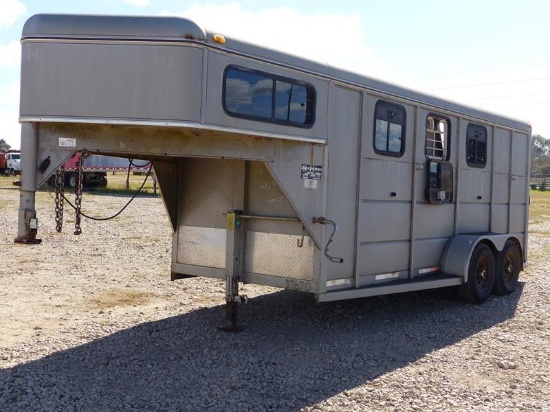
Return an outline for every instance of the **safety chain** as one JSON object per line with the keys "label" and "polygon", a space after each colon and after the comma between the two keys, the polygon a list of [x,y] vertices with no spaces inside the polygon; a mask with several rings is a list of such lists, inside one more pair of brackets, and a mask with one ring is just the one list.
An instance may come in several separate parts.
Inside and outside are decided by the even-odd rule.
{"label": "safety chain", "polygon": [[64,181],[65,183],[64,167],[62,166],[56,170],[55,175],[55,212],[56,232],[62,232],[63,220],[64,196]]}
{"label": "safety chain", "polygon": [[75,215],[76,213],[75,222],[75,228],[74,235],[80,235],[82,232],[80,225],[81,223],[81,205],[82,201],[83,181],[83,176],[82,165],[84,154],[82,153],[78,160],[76,174],[75,199]]}
{"label": "safety chain", "polygon": [[83,167],[83,155],[78,160],[76,168],[75,201],[74,205],[64,196],[65,172],[62,165],[55,173],[56,195],[55,201],[56,203],[56,214],[57,232],[61,231],[63,216],[63,202],[66,201],[75,211],[76,216],[75,223],[75,235],[80,235],[82,231],[80,226],[82,217],[97,221],[105,221],[113,219],[120,215],[142,190],[148,178],[152,172],[152,165],[149,161],[149,167],[147,174],[140,187],[129,200],[118,212],[111,216],[107,217],[94,217],[87,215],[81,211],[84,178]]}

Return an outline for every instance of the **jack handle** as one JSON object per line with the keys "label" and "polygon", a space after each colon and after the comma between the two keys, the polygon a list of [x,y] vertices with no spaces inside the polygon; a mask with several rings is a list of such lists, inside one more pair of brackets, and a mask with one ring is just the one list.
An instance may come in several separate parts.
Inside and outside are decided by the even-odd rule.
{"label": "jack handle", "polygon": [[344,258],[334,257],[329,255],[329,246],[332,242],[334,236],[338,229],[338,227],[335,222],[324,217],[318,217],[312,219],[312,223],[316,223],[324,225],[327,224],[331,225],[333,229],[328,241],[324,249],[324,253],[325,257],[329,259],[331,262],[340,263],[344,262]]}

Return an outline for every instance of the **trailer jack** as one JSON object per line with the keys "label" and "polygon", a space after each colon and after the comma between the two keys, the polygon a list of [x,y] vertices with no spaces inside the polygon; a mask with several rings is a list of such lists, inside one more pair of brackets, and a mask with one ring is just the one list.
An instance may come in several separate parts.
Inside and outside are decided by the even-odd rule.
{"label": "trailer jack", "polygon": [[20,185],[20,200],[18,216],[18,235],[14,242],[25,244],[37,244],[41,243],[41,239],[36,238],[38,230],[38,222],[35,204],[35,196],[37,184],[36,173],[36,169],[38,146],[38,127],[34,124],[23,123],[21,127],[21,169],[26,171],[21,174]]}
{"label": "trailer jack", "polygon": [[240,332],[244,329],[238,325],[238,304],[248,304],[248,297],[245,295],[240,295],[237,293],[238,289],[238,285],[233,286],[233,282],[226,282],[231,283],[230,287],[234,290],[235,294],[233,294],[226,296],[226,306],[225,321],[224,325],[220,327],[220,329],[229,332]]}
{"label": "trailer jack", "polygon": [[248,298],[244,295],[239,295],[238,285],[243,268],[241,263],[242,259],[242,222],[240,216],[242,211],[228,211],[226,216],[227,220],[226,243],[226,306],[225,323],[220,329],[229,332],[238,332],[243,330],[237,324],[237,311],[239,303],[247,304]]}
{"label": "trailer jack", "polygon": [[42,240],[36,238],[38,227],[38,220],[36,217],[35,212],[24,211],[24,223],[25,227],[26,235],[22,236],[18,236],[15,240],[15,243],[32,244],[40,244]]}

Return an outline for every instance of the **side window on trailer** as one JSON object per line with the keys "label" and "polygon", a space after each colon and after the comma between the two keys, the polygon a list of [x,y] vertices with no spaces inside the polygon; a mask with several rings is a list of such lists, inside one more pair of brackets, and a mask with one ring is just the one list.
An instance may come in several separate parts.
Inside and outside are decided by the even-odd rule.
{"label": "side window on trailer", "polygon": [[469,124],[467,129],[466,140],[466,160],[468,165],[472,167],[483,168],[486,166],[487,160],[487,131],[484,126],[473,124]]}
{"label": "side window on trailer", "polygon": [[376,152],[383,155],[400,157],[403,153],[405,148],[405,124],[406,116],[404,107],[383,101],[379,101],[376,105],[375,110],[374,137],[374,147]]}
{"label": "side window on trailer", "polygon": [[426,117],[426,131],[425,154],[428,159],[444,160],[448,160],[449,148],[450,122],[447,118],[440,116],[431,114]]}
{"label": "side window on trailer", "polygon": [[309,127],[313,124],[315,95],[313,86],[298,81],[277,76],[262,72],[229,66],[224,73],[223,94],[223,102],[226,112],[231,116],[303,127]]}

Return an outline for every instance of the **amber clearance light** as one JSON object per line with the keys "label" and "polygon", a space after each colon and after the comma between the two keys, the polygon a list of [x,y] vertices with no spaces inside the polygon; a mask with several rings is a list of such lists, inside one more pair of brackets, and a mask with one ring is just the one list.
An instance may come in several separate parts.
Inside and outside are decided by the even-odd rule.
{"label": "amber clearance light", "polygon": [[223,44],[225,44],[226,41],[224,36],[222,35],[216,34],[214,35],[213,36],[213,40],[218,43]]}

